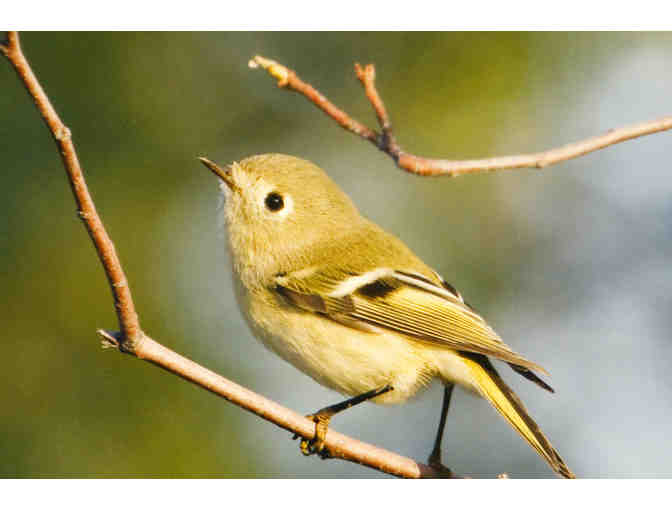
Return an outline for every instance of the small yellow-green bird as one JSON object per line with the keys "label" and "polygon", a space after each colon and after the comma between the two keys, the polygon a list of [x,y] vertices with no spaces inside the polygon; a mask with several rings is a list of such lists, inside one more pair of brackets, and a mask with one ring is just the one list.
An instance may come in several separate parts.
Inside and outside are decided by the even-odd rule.
{"label": "small yellow-green bird", "polygon": [[329,455],[324,446],[329,419],[338,412],[367,399],[384,405],[404,402],[437,377],[445,384],[444,400],[436,442],[429,460],[432,465],[441,466],[440,443],[454,383],[484,397],[549,464],[555,472],[570,479],[574,476],[509,387],[501,379],[488,357],[507,362],[515,371],[549,391],[554,391],[532,371],[544,369],[513,351],[463,299],[460,293],[417,257],[401,241],[361,215],[346,194],[319,167],[306,160],[279,154],[251,156],[224,169],[204,158],[200,160],[220,178],[225,198],[224,211],[238,304],[254,335],[268,348],[322,385],[354,398],[320,410],[310,416],[316,424],[315,438],[301,443],[302,452]]}

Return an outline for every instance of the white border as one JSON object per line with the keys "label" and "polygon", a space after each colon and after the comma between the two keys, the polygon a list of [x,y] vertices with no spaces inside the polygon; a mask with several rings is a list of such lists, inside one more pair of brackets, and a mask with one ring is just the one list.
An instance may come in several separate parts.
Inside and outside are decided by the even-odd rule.
{"label": "white border", "polygon": [[543,2],[528,0],[474,0],[467,2],[456,0],[416,0],[412,2],[391,0],[360,1],[344,0],[334,3],[326,3],[315,0],[257,1],[253,2],[192,0],[188,2],[118,0],[110,4],[78,0],[36,0],[30,1],[4,0],[0,28],[27,30],[324,30],[612,30],[669,30],[672,26],[672,3],[659,0],[640,0],[636,2],[618,2],[602,0],[564,0],[560,2]]}
{"label": "white border", "polygon": [[471,510],[483,508],[499,510],[529,508],[557,509],[578,508],[632,508],[665,506],[668,501],[670,480],[429,480],[416,482],[399,480],[232,480],[0,480],[4,508],[31,508],[104,510],[135,509],[175,509],[226,508],[296,509],[316,507],[322,510],[342,510],[346,508],[396,509],[413,510],[422,508],[437,509]]}

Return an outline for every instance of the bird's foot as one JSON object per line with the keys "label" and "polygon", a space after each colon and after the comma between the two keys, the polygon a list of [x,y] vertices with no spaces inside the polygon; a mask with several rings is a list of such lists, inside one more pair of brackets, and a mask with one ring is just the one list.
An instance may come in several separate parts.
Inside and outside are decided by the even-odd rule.
{"label": "bird's foot", "polygon": [[[302,438],[300,445],[300,450],[302,454],[308,456],[316,454],[320,456],[323,459],[333,458],[325,444],[326,435],[331,417],[319,412],[318,413],[307,415],[306,418],[307,418],[315,423],[315,432],[314,437],[310,439]],[[297,439],[299,435],[294,435],[293,439]]]}

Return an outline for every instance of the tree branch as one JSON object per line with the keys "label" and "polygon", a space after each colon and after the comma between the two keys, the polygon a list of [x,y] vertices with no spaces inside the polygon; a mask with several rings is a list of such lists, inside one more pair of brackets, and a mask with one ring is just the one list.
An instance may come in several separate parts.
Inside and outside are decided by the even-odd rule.
{"label": "tree branch", "polygon": [[295,91],[303,95],[336,121],[343,128],[367,140],[394,159],[398,167],[409,172],[423,176],[456,176],[487,171],[523,168],[541,168],[581,156],[609,146],[635,138],[672,129],[672,115],[658,119],[610,130],[604,134],[541,152],[472,160],[456,160],[424,158],[403,151],[394,138],[391,125],[384,104],[375,87],[375,68],[371,63],[364,68],[355,63],[355,71],[377,116],[382,132],[378,133],[354,119],[331,103],[327,98],[309,84],[302,81],[294,71],[275,61],[260,56],[256,56],[248,62],[251,68],[261,67],[275,78],[279,87]]}
{"label": "tree branch", "polygon": [[63,123],[54,109],[22,52],[18,32],[7,32],[7,42],[0,45],[0,49],[13,66],[36,105],[56,143],[69,179],[78,210],[78,214],[85,226],[101,260],[111,289],[122,335],[121,348],[127,352],[133,352],[133,344],[142,334],[128,283],[114,246],[97,212],[83,176],[69,129]]}
{"label": "tree branch", "polygon": [[[63,123],[53,108],[21,50],[18,33],[9,31],[6,41],[0,44],[0,50],[10,61],[39,110],[57,145],[82,219],[97,251],[110,285],[121,331],[115,334],[99,330],[105,347],[113,347],[154,364],[200,386],[257,415],[287,430],[307,439],[311,439],[315,431],[315,424],[304,417],[231,381],[207,369],[163,346],[143,333],[134,307],[130,288],[113,244],[95,208],[79,164],[70,131]],[[412,478],[429,477],[440,477],[445,474],[429,466],[346,436],[329,429],[326,438],[326,445],[334,457],[358,463],[395,476]]]}

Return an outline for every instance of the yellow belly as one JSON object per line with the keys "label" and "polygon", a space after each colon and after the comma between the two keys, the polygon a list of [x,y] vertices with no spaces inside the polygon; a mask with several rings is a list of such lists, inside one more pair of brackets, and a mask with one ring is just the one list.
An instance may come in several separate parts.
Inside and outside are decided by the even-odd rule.
{"label": "yellow belly", "polygon": [[255,299],[253,304],[246,300],[248,296],[238,296],[242,311],[255,336],[268,348],[279,356],[323,385],[346,395],[357,395],[390,384],[394,390],[373,399],[375,403],[387,404],[402,403],[415,394],[435,377],[460,384],[473,390],[473,383],[468,367],[461,362],[461,357],[454,351],[419,342],[393,332],[372,333],[346,326],[320,315],[287,307],[278,307],[275,302]]}

